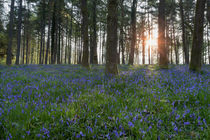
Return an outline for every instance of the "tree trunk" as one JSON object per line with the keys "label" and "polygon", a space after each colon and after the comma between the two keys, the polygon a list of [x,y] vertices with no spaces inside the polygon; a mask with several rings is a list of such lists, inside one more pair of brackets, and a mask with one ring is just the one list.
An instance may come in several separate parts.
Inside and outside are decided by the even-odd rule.
{"label": "tree trunk", "polygon": [[57,6],[56,8],[56,2],[52,2],[53,4],[53,10],[52,21],[51,36],[51,64],[55,64],[55,55],[56,41],[56,37],[55,39],[56,33],[56,10]]}
{"label": "tree trunk", "polygon": [[182,31],[182,35],[183,47],[185,62],[187,64],[189,64],[189,49],[186,43],[186,35],[185,22],[183,5],[183,0],[180,0],[180,9],[181,19]]}
{"label": "tree trunk", "polygon": [[190,70],[196,71],[200,71],[201,69],[201,57],[203,41],[204,22],[204,16],[205,4],[206,0],[197,0],[196,9],[195,19],[194,28],[193,38],[192,51],[191,55]]}
{"label": "tree trunk", "polygon": [[82,66],[88,68],[88,70],[90,66],[89,65],[89,45],[88,30],[88,13],[87,4],[87,0],[80,0],[81,2],[81,8],[82,18],[83,16],[82,21],[82,34],[83,40],[82,38],[83,42],[83,53],[82,62]]}
{"label": "tree trunk", "polygon": [[[26,44],[25,46],[26,42],[25,44],[26,40],[26,26],[25,28],[26,24],[25,22],[24,25],[24,29],[23,42],[22,56],[22,64],[26,63],[25,62],[25,48]],[[23,17],[25,18],[27,17]],[[25,20],[26,19],[24,19],[24,20]]]}
{"label": "tree trunk", "polygon": [[[58,38],[57,38],[58,39],[58,48],[57,48],[57,64],[61,64],[61,61],[60,60],[62,60],[60,59],[60,52],[61,52],[61,27],[60,27],[61,25],[58,25]],[[59,20],[60,21],[60,20]],[[59,23],[60,23],[60,22]]]}
{"label": "tree trunk", "polygon": [[[148,28],[149,40],[151,37],[151,28],[150,25],[151,27],[150,22],[150,18],[149,14],[150,12],[148,8]],[[150,65],[151,63],[151,47],[149,43],[148,45],[148,61]]]}
{"label": "tree trunk", "polygon": [[49,21],[48,28],[48,33],[47,42],[47,46],[45,58],[45,64],[47,64],[49,51],[50,47],[50,35],[51,31],[50,33],[51,25],[51,21],[49,18],[49,20],[48,23]]}
{"label": "tree trunk", "polygon": [[[207,38],[208,44],[208,55],[209,65],[210,63],[210,42],[209,38]],[[209,34],[209,26],[207,29],[207,37]]]}
{"label": "tree trunk", "polygon": [[210,0],[207,0],[207,18],[210,25]]}
{"label": "tree trunk", "polygon": [[159,7],[158,23],[158,44],[159,60],[159,66],[162,68],[168,68],[168,64],[167,51],[166,46],[165,42],[166,44],[165,33],[165,22],[166,24],[165,19],[165,0],[160,0]]}
{"label": "tree trunk", "polygon": [[52,16],[51,12],[52,8],[53,5],[51,4],[53,4],[52,1],[49,1],[48,4],[49,8],[48,19],[48,30],[47,41],[47,45],[45,57],[45,64],[48,64],[47,60],[48,61],[49,50],[50,48],[50,41],[51,27],[51,20]]}
{"label": "tree trunk", "polygon": [[170,50],[170,60],[172,61],[170,61],[172,65],[173,63],[173,49],[174,45],[173,38],[173,32],[171,30],[170,39],[170,47],[171,45]]}
{"label": "tree trunk", "polygon": [[134,61],[134,52],[136,44],[136,14],[137,4],[137,0],[133,0],[132,10],[131,15],[131,31],[132,29],[131,36],[131,46],[129,58],[129,65],[133,65]]}
{"label": "tree trunk", "polygon": [[117,27],[118,21],[117,17],[118,5],[118,1],[116,0],[108,0],[108,8],[107,25],[107,39],[106,56],[106,66],[105,70],[106,74],[116,75],[118,74],[117,59],[117,38],[118,40],[117,33]]}
{"label": "tree trunk", "polygon": [[146,38],[145,33],[145,19],[143,16],[142,21],[142,30],[141,28],[142,32],[142,36],[141,34],[142,38],[142,63],[144,66],[145,62],[145,42]]}
{"label": "tree trunk", "polygon": [[41,42],[40,47],[40,53],[39,60],[39,64],[44,64],[42,62],[43,56],[42,56],[44,49],[44,44],[45,40],[44,42],[45,38],[44,36],[45,34],[45,0],[44,0],[41,2],[42,8],[42,13],[41,28],[41,40],[40,44]]}
{"label": "tree trunk", "polygon": [[30,17],[30,4],[28,1],[27,6],[28,10],[27,11],[26,26],[26,64],[29,64],[30,50],[30,35],[29,31],[30,27],[30,19],[29,21]]}
{"label": "tree trunk", "polygon": [[73,22],[72,24],[73,20],[73,7],[72,5],[71,15],[71,19],[70,28],[69,41],[69,62],[67,63],[71,64],[71,58],[72,44],[72,33],[73,27],[72,29]]}
{"label": "tree trunk", "polygon": [[121,15],[120,30],[120,44],[122,52],[122,64],[125,64],[124,47],[124,28],[123,30],[124,24],[124,0],[121,0],[120,4],[121,10]]}
{"label": "tree trunk", "polygon": [[98,64],[97,49],[97,20],[96,17],[97,19],[96,9],[97,3],[96,5],[97,1],[98,0],[93,0],[93,64]]}
{"label": "tree trunk", "polygon": [[22,28],[21,30],[22,24],[22,0],[19,0],[19,4],[18,17],[18,28],[17,43],[17,48],[16,61],[16,65],[19,65],[20,52],[21,40],[21,32]]}
{"label": "tree trunk", "polygon": [[9,39],[8,43],[7,54],[6,64],[9,65],[13,64],[12,63],[12,49],[13,35],[13,29],[14,15],[14,6],[15,0],[11,0],[10,16],[9,19],[10,19],[9,24],[9,38],[7,39]]}

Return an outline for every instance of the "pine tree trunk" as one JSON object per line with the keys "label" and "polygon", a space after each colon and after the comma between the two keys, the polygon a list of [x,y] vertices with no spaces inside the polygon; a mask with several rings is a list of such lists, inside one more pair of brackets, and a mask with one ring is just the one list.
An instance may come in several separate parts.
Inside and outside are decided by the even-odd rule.
{"label": "pine tree trunk", "polygon": [[68,64],[71,64],[71,62],[72,56],[71,58],[72,54],[71,56],[72,46],[72,33],[73,27],[72,29],[73,22],[72,24],[73,20],[73,7],[72,5],[71,14],[71,19],[70,28],[69,41],[69,59]]}
{"label": "pine tree trunk", "polygon": [[97,21],[96,17],[97,19],[96,8],[97,4],[97,0],[93,0],[93,56],[94,54],[93,59],[93,64],[98,64],[97,47]]}
{"label": "pine tree trunk", "polygon": [[121,10],[121,15],[120,30],[120,44],[122,52],[122,64],[125,64],[124,47],[124,28],[123,30],[124,26],[124,0],[121,0],[120,4]]}
{"label": "pine tree trunk", "polygon": [[13,35],[13,30],[14,16],[14,6],[15,0],[11,0],[10,16],[9,19],[10,19],[9,24],[9,38],[7,39],[9,39],[8,43],[7,54],[6,64],[9,65],[13,64],[12,63],[12,49]]}
{"label": "pine tree trunk", "polygon": [[165,0],[160,0],[159,7],[158,23],[158,44],[159,60],[159,66],[162,68],[168,68],[168,60],[167,56],[166,41],[165,33],[166,29],[165,14]]}
{"label": "pine tree trunk", "polygon": [[51,2],[50,0],[48,3],[49,8],[48,15],[48,29],[47,42],[45,58],[45,64],[48,64],[48,60],[50,45],[50,41],[51,27],[51,22],[52,16],[51,12],[53,4],[52,0]]}
{"label": "pine tree trunk", "polygon": [[82,21],[82,34],[83,40],[82,38],[83,42],[83,53],[82,62],[82,66],[88,68],[88,69],[90,68],[89,63],[89,45],[88,30],[88,13],[87,4],[87,0],[79,0],[81,1],[81,5]]}
{"label": "pine tree trunk", "polygon": [[202,56],[201,55],[202,51],[203,39],[204,23],[204,13],[206,0],[197,0],[196,9],[195,19],[194,28],[193,38],[192,51],[191,55],[190,70],[196,71],[200,71],[201,69],[201,60]]}
{"label": "pine tree trunk", "polygon": [[16,65],[19,65],[20,61],[19,63],[20,53],[21,39],[21,32],[22,28],[21,30],[22,24],[22,0],[19,0],[19,4],[18,17],[18,28],[17,43],[17,48],[16,61]]}
{"label": "pine tree trunk", "polygon": [[118,40],[117,33],[117,27],[118,21],[117,17],[118,5],[118,1],[116,0],[108,0],[108,8],[107,25],[107,39],[106,56],[106,66],[105,70],[106,74],[116,75],[118,74],[117,61],[117,38]]}
{"label": "pine tree trunk", "polygon": [[132,29],[131,36],[131,46],[129,58],[129,65],[133,65],[134,61],[134,54],[136,43],[136,14],[137,4],[137,0],[133,0],[132,10],[131,15],[131,31]]}
{"label": "pine tree trunk", "polygon": [[180,9],[181,19],[182,31],[182,35],[183,47],[185,62],[187,64],[189,64],[189,49],[186,43],[186,35],[185,22],[183,5],[183,0],[180,0]]}
{"label": "pine tree trunk", "polygon": [[143,16],[142,23],[142,31],[143,29],[142,34],[142,63],[144,66],[145,62],[145,42],[146,38],[145,33],[145,24],[144,26],[145,22],[145,18]]}
{"label": "pine tree trunk", "polygon": [[210,0],[207,0],[207,18],[210,25]]}
{"label": "pine tree trunk", "polygon": [[23,43],[22,56],[22,64],[26,63],[25,62],[25,50],[26,42],[25,44],[26,40],[26,26],[25,28],[26,24],[25,22],[24,25],[25,23],[24,28],[24,32],[23,39]]}
{"label": "pine tree trunk", "polygon": [[56,35],[56,10],[57,6],[56,8],[56,2],[53,2],[53,10],[52,21],[51,36],[51,64],[55,64],[55,55],[56,41],[56,37],[55,39]]}

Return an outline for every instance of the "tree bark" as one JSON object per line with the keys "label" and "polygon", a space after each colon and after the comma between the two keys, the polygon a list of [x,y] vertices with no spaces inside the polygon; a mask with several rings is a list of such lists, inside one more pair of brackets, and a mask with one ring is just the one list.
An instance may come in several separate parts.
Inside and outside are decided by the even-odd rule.
{"label": "tree bark", "polygon": [[17,43],[17,48],[16,61],[16,65],[19,65],[20,52],[21,40],[21,32],[22,28],[21,30],[22,24],[22,0],[19,0],[19,4],[18,17],[18,28]]}
{"label": "tree bark", "polygon": [[41,2],[42,8],[42,15],[41,26],[40,30],[41,28],[41,40],[40,44],[41,42],[40,47],[40,53],[39,60],[39,64],[43,64],[42,61],[43,56],[41,55],[43,54],[45,41],[44,42],[45,38],[44,36],[45,34],[45,0],[44,0]]}
{"label": "tree bark", "polygon": [[145,62],[145,43],[146,39],[145,32],[145,19],[143,16],[142,21],[142,30],[141,28],[142,32],[142,36],[141,34],[142,38],[141,36],[142,40],[142,63],[144,66]]}
{"label": "tree bark", "polygon": [[181,19],[182,31],[182,35],[183,47],[185,62],[187,64],[189,64],[189,49],[186,43],[186,35],[185,22],[183,5],[183,0],[180,0],[180,4],[179,2],[180,8]]}
{"label": "tree bark", "polygon": [[9,25],[9,38],[7,52],[7,56],[6,63],[7,65],[11,65],[12,63],[12,49],[13,35],[13,30],[14,16],[14,6],[15,0],[11,0],[10,16],[9,20],[10,18]]}
{"label": "tree bark", "polygon": [[83,42],[83,53],[82,62],[82,66],[88,68],[88,69],[90,68],[89,63],[89,45],[88,30],[88,13],[87,4],[87,0],[80,0],[81,4],[82,21],[82,34],[83,40],[82,38]]}
{"label": "tree bark", "polygon": [[122,64],[125,64],[125,60],[124,49],[125,51],[124,44],[124,28],[123,30],[124,26],[124,14],[125,16],[124,11],[124,0],[121,0],[120,3],[121,11],[121,15],[120,30],[120,44],[122,52]]}
{"label": "tree bark", "polygon": [[71,59],[72,54],[71,56],[72,46],[72,33],[73,27],[72,29],[73,25],[72,27],[73,23],[72,24],[73,20],[73,7],[72,5],[71,14],[71,20],[70,27],[69,40],[69,59],[68,64],[71,64],[71,61],[72,57]]}
{"label": "tree bark", "polygon": [[159,66],[162,68],[168,68],[168,63],[167,52],[166,45],[165,30],[166,25],[164,24],[166,23],[165,20],[165,0],[160,0],[159,7],[158,23],[158,44],[159,60]]}
{"label": "tree bark", "polygon": [[57,6],[56,8],[56,2],[53,2],[53,11],[52,20],[51,35],[51,64],[55,64],[55,55],[56,41],[56,37],[55,39],[56,35],[56,10]]}
{"label": "tree bark", "polygon": [[129,65],[133,65],[134,61],[134,52],[136,44],[136,14],[137,4],[137,0],[133,0],[132,10],[131,15],[131,31],[132,29],[131,36],[131,46],[129,58]]}
{"label": "tree bark", "polygon": [[196,71],[200,71],[201,69],[201,57],[203,41],[204,22],[204,13],[206,0],[197,0],[196,9],[195,20],[194,27],[193,40],[191,56],[190,69],[191,70]]}
{"label": "tree bark", "polygon": [[93,64],[98,64],[97,49],[97,21],[96,17],[97,19],[96,9],[97,3],[96,5],[97,1],[98,0],[93,0],[93,10],[92,8],[93,14],[93,43],[92,41],[93,45]]}
{"label": "tree bark", "polygon": [[52,8],[53,5],[51,4],[53,4],[52,1],[49,1],[48,4],[49,8],[48,19],[48,30],[47,41],[47,45],[45,57],[45,64],[48,64],[48,58],[50,46],[50,41],[51,27],[51,20],[52,16],[51,12]]}
{"label": "tree bark", "polygon": [[210,0],[207,0],[207,18],[210,25]]}
{"label": "tree bark", "polygon": [[107,25],[107,39],[106,56],[106,65],[105,70],[106,74],[116,75],[118,74],[117,59],[117,38],[118,40],[117,33],[117,27],[118,21],[117,17],[118,5],[118,0],[108,0],[108,8]]}

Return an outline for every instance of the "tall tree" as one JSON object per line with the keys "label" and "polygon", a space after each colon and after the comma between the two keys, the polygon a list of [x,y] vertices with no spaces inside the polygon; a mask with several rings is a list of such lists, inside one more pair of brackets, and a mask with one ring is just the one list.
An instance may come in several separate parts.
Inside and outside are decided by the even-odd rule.
{"label": "tall tree", "polygon": [[124,0],[120,0],[121,15],[120,28],[120,44],[122,52],[122,64],[125,64],[125,58],[124,51],[125,53],[124,42],[124,15],[125,17],[124,10],[125,12],[124,8],[125,10],[124,5]]}
{"label": "tall tree", "polygon": [[51,30],[50,32],[51,27],[51,23],[52,13],[51,15],[52,8],[52,4],[53,4],[51,0],[48,2],[49,9],[48,14],[48,30],[47,45],[45,59],[45,64],[47,64],[49,51],[50,45],[50,36]]}
{"label": "tall tree", "polygon": [[54,6],[52,6],[53,8],[52,22],[51,31],[51,64],[55,64],[56,59],[55,61],[56,48],[57,44],[56,46],[56,12],[57,6],[56,5],[56,1],[57,0],[53,1],[52,5]]}
{"label": "tall tree", "polygon": [[19,4],[18,19],[18,28],[17,43],[17,48],[16,61],[16,65],[19,65],[20,52],[21,40],[21,32],[22,28],[21,30],[22,24],[22,0],[19,0]]}
{"label": "tall tree", "polygon": [[12,63],[12,48],[13,34],[13,30],[14,16],[14,6],[15,0],[11,0],[10,16],[9,21],[10,19],[9,24],[9,36],[8,34],[9,38],[9,39],[7,51],[7,56],[6,63],[7,65],[11,65]]}
{"label": "tall tree", "polygon": [[168,68],[168,60],[167,56],[166,41],[165,33],[166,29],[165,24],[166,26],[165,17],[165,0],[160,0],[159,4],[159,8],[158,23],[158,44],[159,60],[159,64],[161,68]]}
{"label": "tall tree", "polygon": [[188,64],[189,64],[189,49],[186,43],[186,33],[185,22],[185,18],[183,4],[183,0],[180,0],[179,4],[180,6],[181,21],[182,31],[182,37],[183,47],[184,53],[185,63]]}
{"label": "tall tree", "polygon": [[41,3],[41,10],[42,8],[41,12],[42,10],[41,15],[41,29],[40,27],[41,31],[40,30],[41,34],[41,39],[40,44],[41,42],[40,47],[40,51],[39,64],[43,64],[44,55],[42,54],[44,54],[45,40],[45,21],[46,23],[45,19],[46,15],[45,17],[46,11],[46,5],[45,0],[42,0]]}
{"label": "tall tree", "polygon": [[195,20],[194,27],[193,40],[191,56],[190,69],[191,70],[196,71],[200,71],[201,69],[201,57],[203,41],[204,22],[204,13],[206,0],[197,0],[196,7]]}
{"label": "tall tree", "polygon": [[136,44],[136,14],[137,4],[137,0],[133,0],[132,8],[131,17],[131,45],[129,59],[129,64],[132,65],[133,65],[134,61],[134,52]]}
{"label": "tall tree", "polygon": [[118,75],[117,58],[117,44],[118,40],[117,33],[117,27],[118,21],[117,17],[118,5],[118,0],[108,0],[108,8],[107,25],[107,39],[106,56],[106,66],[105,70],[106,74]]}
{"label": "tall tree", "polygon": [[89,68],[89,45],[88,30],[88,13],[87,4],[87,0],[80,0],[81,4],[82,21],[82,29],[83,45],[83,50],[82,65],[84,67]]}
{"label": "tall tree", "polygon": [[90,63],[94,64],[98,64],[97,49],[97,16],[96,11],[97,13],[96,9],[97,11],[97,0],[93,0],[92,3],[92,29],[93,31],[91,39],[92,40],[90,51]]}
{"label": "tall tree", "polygon": [[207,18],[210,25],[210,0],[207,0]]}

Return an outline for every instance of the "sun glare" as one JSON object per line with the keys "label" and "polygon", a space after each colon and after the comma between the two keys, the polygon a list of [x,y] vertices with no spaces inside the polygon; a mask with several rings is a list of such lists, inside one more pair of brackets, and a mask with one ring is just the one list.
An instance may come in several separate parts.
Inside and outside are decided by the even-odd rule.
{"label": "sun glare", "polygon": [[152,47],[157,46],[157,39],[153,38],[148,39],[146,41],[146,45],[149,46],[154,46]]}

